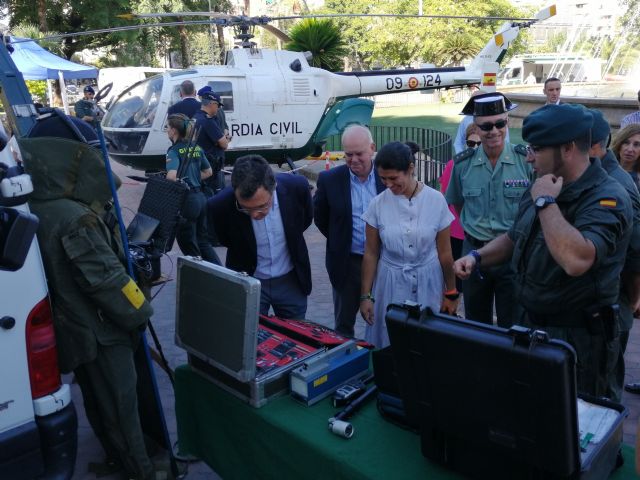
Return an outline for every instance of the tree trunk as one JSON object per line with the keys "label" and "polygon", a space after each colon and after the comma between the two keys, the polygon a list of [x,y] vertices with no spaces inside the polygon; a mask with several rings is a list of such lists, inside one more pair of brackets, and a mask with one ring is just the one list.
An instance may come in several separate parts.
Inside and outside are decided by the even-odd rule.
{"label": "tree trunk", "polygon": [[178,27],[180,42],[180,49],[182,60],[182,67],[187,68],[190,64],[189,54],[188,47],[188,41],[186,29],[183,24]]}
{"label": "tree trunk", "polygon": [[226,55],[225,49],[224,36],[223,27],[220,25],[216,25],[218,44],[220,51],[220,63],[224,65],[225,59],[225,53]]}
{"label": "tree trunk", "polygon": [[38,0],[37,5],[37,11],[40,31],[43,32],[49,31],[48,30],[46,18],[46,10],[47,12],[46,4],[46,0]]}
{"label": "tree trunk", "polygon": [[53,107],[61,107],[63,106],[61,90],[60,81],[58,80],[54,80],[53,83],[53,97],[51,105]]}

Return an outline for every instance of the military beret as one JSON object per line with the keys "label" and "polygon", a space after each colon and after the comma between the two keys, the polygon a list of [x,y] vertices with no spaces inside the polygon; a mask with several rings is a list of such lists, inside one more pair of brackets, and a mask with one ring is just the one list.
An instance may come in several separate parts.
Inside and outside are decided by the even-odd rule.
{"label": "military beret", "polygon": [[608,139],[610,132],[610,126],[601,111],[594,109],[587,109],[592,114],[593,118],[593,124],[591,128],[591,143],[594,144],[602,141]]}
{"label": "military beret", "polygon": [[563,104],[557,105],[553,104],[544,106],[534,111],[524,119],[522,131],[522,138],[530,144],[538,146],[550,146],[568,143],[588,133],[593,125],[593,115],[581,105]]}
{"label": "military beret", "polygon": [[490,116],[505,113],[518,107],[518,105],[513,103],[503,94],[499,92],[495,92],[472,96],[459,114],[463,115],[484,116]]}
{"label": "military beret", "polygon": [[95,94],[95,90],[90,86],[88,85],[84,87],[83,91],[86,93],[90,93]]}

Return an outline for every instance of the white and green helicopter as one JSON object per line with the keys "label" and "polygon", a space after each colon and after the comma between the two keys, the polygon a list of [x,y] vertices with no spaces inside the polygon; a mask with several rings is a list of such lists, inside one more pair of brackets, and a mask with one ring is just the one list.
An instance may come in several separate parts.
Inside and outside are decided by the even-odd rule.
{"label": "white and green helicopter", "polygon": [[[280,164],[321,152],[328,136],[341,132],[349,123],[369,124],[373,109],[373,102],[359,97],[395,93],[405,91],[459,88],[470,85],[481,85],[483,89],[494,90],[499,63],[521,29],[555,15],[555,5],[542,10],[531,19],[508,19],[468,66],[445,68],[425,68],[405,70],[383,70],[334,73],[310,66],[305,53],[257,48],[246,31],[253,25],[267,26],[272,33],[275,29],[267,24],[271,18],[220,15],[208,21],[241,27],[241,47],[227,52],[225,65],[195,67],[183,70],[166,72],[141,81],[123,92],[110,106],[102,124],[111,157],[120,163],[145,171],[161,170],[165,163],[165,155],[170,143],[166,134],[167,108],[179,100],[179,86],[186,79],[193,81],[197,90],[208,85],[221,96],[232,140],[226,154],[227,162],[247,153],[259,153],[270,162]],[[205,13],[151,14],[146,16],[179,15],[209,15]]]}

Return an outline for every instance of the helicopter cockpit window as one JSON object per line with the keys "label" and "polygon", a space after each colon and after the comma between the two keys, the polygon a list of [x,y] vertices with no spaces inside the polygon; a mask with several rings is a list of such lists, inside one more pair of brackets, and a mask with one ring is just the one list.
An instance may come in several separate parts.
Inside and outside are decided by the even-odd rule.
{"label": "helicopter cockpit window", "polygon": [[163,83],[163,77],[159,75],[138,83],[122,94],[109,110],[108,114],[105,118],[103,124],[106,127],[117,128],[150,128],[153,122],[159,102]]}
{"label": "helicopter cockpit window", "polygon": [[223,103],[225,112],[233,112],[234,108],[233,96],[232,83],[227,81],[211,81],[207,83],[212,89],[215,92],[220,96]]}

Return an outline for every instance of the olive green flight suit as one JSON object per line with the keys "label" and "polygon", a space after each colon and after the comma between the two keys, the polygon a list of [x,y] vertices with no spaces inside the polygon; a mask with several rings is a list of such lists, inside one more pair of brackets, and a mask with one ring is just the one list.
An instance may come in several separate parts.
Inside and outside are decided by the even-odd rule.
{"label": "olive green flight suit", "polygon": [[593,159],[591,164],[578,180],[564,185],[556,201],[564,218],[595,246],[596,260],[589,271],[578,277],[569,276],[554,260],[545,242],[541,226],[530,193],[523,196],[515,223],[508,234],[514,245],[512,266],[516,274],[516,296],[525,311],[522,323],[537,329],[545,330],[554,338],[565,340],[573,346],[577,355],[577,392],[600,396],[606,396],[610,377],[618,357],[619,341],[617,313],[614,308],[619,296],[619,281],[632,231],[632,208],[628,194],[617,181],[609,177],[598,159]]}

